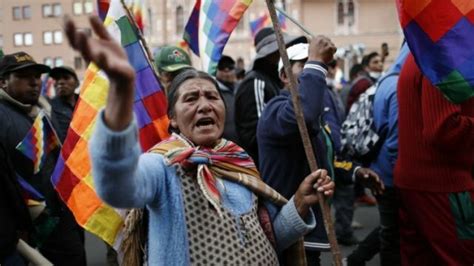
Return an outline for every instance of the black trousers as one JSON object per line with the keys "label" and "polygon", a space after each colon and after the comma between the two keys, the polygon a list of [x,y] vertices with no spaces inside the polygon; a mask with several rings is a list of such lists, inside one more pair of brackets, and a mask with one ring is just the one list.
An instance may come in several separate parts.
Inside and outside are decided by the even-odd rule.
{"label": "black trousers", "polygon": [[399,210],[399,195],[395,188],[391,187],[387,187],[382,195],[377,197],[380,219],[380,226],[374,229],[359,245],[348,257],[348,266],[354,266],[365,265],[365,263],[373,258],[376,254],[380,252],[381,266],[393,266],[401,264],[400,255],[400,245],[399,222],[398,214]]}
{"label": "black trousers", "polygon": [[368,261],[372,259],[380,250],[380,240],[379,236],[380,232],[380,227],[376,227],[375,229],[370,232],[362,242],[360,242],[356,249],[347,257],[348,266],[363,266]]}
{"label": "black trousers", "polygon": [[400,248],[399,217],[399,195],[397,189],[392,187],[387,187],[381,196],[377,197],[380,216],[381,229],[380,230],[380,253],[381,265],[384,266],[401,265]]}
{"label": "black trousers", "polygon": [[310,266],[319,266],[321,265],[321,261],[320,257],[321,253],[320,251],[312,250],[310,250],[306,249],[306,255],[307,265]]}

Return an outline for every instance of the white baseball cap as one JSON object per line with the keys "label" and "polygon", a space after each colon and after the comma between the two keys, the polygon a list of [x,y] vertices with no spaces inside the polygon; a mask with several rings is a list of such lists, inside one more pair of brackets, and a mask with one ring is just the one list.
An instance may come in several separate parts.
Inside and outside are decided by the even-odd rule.
{"label": "white baseball cap", "polygon": [[[287,50],[288,56],[290,61],[296,61],[306,59],[308,58],[308,54],[309,46],[307,43],[299,43],[294,45],[287,48]],[[278,66],[278,72],[280,73],[284,66],[283,67],[283,62],[281,58],[280,58]]]}

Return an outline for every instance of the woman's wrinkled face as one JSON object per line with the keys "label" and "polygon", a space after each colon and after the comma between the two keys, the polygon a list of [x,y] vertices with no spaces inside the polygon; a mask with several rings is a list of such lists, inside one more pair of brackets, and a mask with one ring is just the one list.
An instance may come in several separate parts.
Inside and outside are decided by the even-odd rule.
{"label": "woman's wrinkled face", "polygon": [[197,78],[193,78],[183,82],[176,92],[178,96],[174,109],[174,113],[171,119],[171,126],[178,129],[182,134],[198,146],[205,146],[210,147],[214,146],[221,136],[224,130],[225,114],[225,106],[215,85],[209,80]]}

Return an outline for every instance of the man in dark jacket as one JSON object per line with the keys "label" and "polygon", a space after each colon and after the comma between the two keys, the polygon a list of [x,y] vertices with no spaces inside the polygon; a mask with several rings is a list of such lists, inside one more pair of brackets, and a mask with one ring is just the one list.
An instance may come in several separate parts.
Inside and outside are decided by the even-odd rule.
{"label": "man in dark jacket", "polygon": [[229,56],[223,55],[219,61],[217,66],[216,79],[218,83],[220,92],[224,100],[226,107],[226,116],[223,137],[227,139],[232,141],[237,142],[237,134],[235,128],[234,111],[235,89],[237,79],[235,69],[236,62]]}
{"label": "man in dark jacket", "polygon": [[[265,182],[274,188],[284,196],[289,197],[293,195],[301,181],[310,170],[299,133],[289,90],[282,90],[280,94],[269,101],[258,123],[257,135],[260,158],[260,171]],[[308,44],[297,44],[287,49],[292,65],[291,69],[295,77],[299,77],[299,84],[298,91],[300,95],[302,107],[319,167],[328,171],[334,177],[334,163],[335,155],[330,132],[325,121],[325,99],[329,96],[326,81],[327,68],[326,64],[331,61],[335,50],[334,44],[326,37],[316,37],[310,44],[308,53]],[[319,265],[320,250],[326,250],[330,248],[324,226],[321,222],[310,234],[305,237],[305,247],[309,265]],[[380,184],[376,175],[368,169],[359,168],[353,170],[354,175],[344,175],[339,182],[352,183],[355,178],[379,190]],[[313,210],[318,220],[322,220],[321,213],[319,206],[314,206]],[[290,82],[284,73],[280,71],[280,77],[287,87]]]}
{"label": "man in dark jacket", "polygon": [[30,233],[33,231],[33,226],[27,206],[22,197],[22,194],[13,167],[6,151],[2,144],[0,142],[0,217],[2,217],[0,220],[0,265],[7,265],[26,265],[16,250],[16,246],[20,237],[20,236],[28,238]]}
{"label": "man in dark jacket", "polygon": [[56,94],[55,98],[51,101],[52,109],[52,121],[57,131],[58,136],[61,142],[63,143],[66,137],[68,128],[71,121],[74,108],[79,95],[74,92],[79,85],[79,81],[75,72],[72,68],[65,66],[53,68],[50,73],[50,77],[54,79],[55,83],[54,84]]}
{"label": "man in dark jacket", "polygon": [[59,198],[50,181],[50,177],[55,165],[57,153],[53,152],[48,155],[42,169],[35,175],[33,169],[33,162],[16,149],[17,144],[21,142],[31,127],[36,116],[43,111],[48,117],[48,111],[44,109],[45,104],[40,102],[41,80],[41,74],[51,71],[49,67],[35,62],[31,56],[23,52],[20,52],[4,56],[2,63],[2,71],[6,84],[5,89],[0,91],[0,124],[3,128],[0,132],[0,143],[4,148],[2,157],[9,157],[12,161],[14,172],[24,179],[36,190],[43,195],[46,200],[46,208],[42,216],[48,225],[56,225],[48,230],[38,230],[49,235],[35,242],[40,246],[40,252],[55,265],[85,265],[85,250],[74,218],[66,206]]}
{"label": "man in dark jacket", "polygon": [[[254,41],[257,54],[255,58],[250,72],[246,74],[245,78],[238,87],[235,98],[235,116],[236,130],[240,145],[247,151],[258,166],[258,148],[256,134],[257,123],[267,102],[272,98],[279,94],[282,85],[279,79],[277,70],[278,62],[280,57],[275,34],[273,28],[264,28],[256,34]],[[304,36],[296,37],[284,35],[285,42],[287,46],[297,43],[308,42]]]}

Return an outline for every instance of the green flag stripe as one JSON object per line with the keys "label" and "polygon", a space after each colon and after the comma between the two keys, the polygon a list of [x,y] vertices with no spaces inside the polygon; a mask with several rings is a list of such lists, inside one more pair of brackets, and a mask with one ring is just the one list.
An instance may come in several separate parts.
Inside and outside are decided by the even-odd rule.
{"label": "green flag stripe", "polygon": [[134,29],[130,23],[130,22],[126,16],[124,16],[119,18],[116,22],[119,28],[120,28],[121,36],[121,43],[124,47],[129,45],[138,41],[137,35],[134,30]]}
{"label": "green flag stripe", "polygon": [[442,92],[446,97],[447,99],[456,104],[462,103],[464,101],[474,96],[474,91],[469,84],[459,72],[455,70],[450,73],[447,77],[438,84],[435,84]]}

